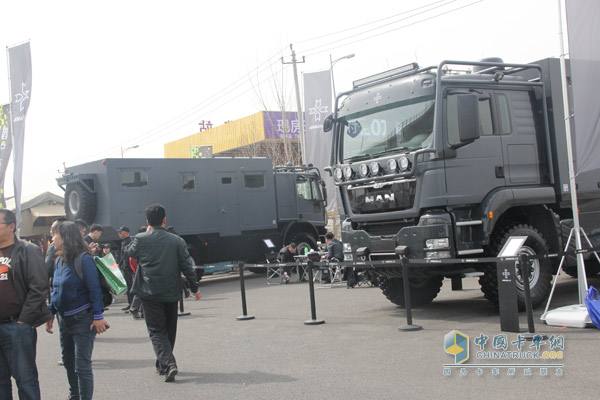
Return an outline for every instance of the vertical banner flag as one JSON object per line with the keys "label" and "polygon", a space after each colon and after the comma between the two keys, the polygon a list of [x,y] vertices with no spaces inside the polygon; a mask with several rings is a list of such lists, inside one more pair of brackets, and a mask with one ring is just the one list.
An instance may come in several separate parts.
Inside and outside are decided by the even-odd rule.
{"label": "vertical banner flag", "polygon": [[[311,163],[322,171],[323,168],[330,165],[330,161],[332,141],[332,132],[324,133],[322,128],[324,120],[332,111],[331,108],[332,100],[331,79],[330,70],[319,72],[303,74],[304,82],[304,101],[305,133],[306,152],[305,159],[306,164]],[[327,174],[322,174],[325,183],[328,196],[328,203],[327,210],[330,211],[337,208],[336,201],[336,189],[332,178]]]}
{"label": "vertical banner flag", "polygon": [[23,167],[25,120],[30,101],[32,77],[30,46],[29,42],[8,49],[9,65],[9,72],[11,95],[11,117],[13,138],[14,154],[14,192],[17,223],[18,227],[20,223],[21,198]]}
{"label": "vertical banner flag", "polygon": [[600,159],[598,155],[600,151],[600,102],[598,98],[600,91],[600,39],[600,2],[596,0],[567,0],[565,4],[567,20],[567,29],[569,41],[569,53],[571,73],[573,85],[573,107],[575,124],[575,132],[574,139],[575,145],[576,173],[578,177],[578,184],[588,186],[584,181],[594,181],[589,183],[597,190],[597,186],[600,182],[598,175],[600,171]]}
{"label": "vertical banner flag", "polygon": [[12,136],[10,118],[10,104],[0,107],[0,208],[6,208],[6,204],[4,190],[4,183],[6,171],[12,148]]}

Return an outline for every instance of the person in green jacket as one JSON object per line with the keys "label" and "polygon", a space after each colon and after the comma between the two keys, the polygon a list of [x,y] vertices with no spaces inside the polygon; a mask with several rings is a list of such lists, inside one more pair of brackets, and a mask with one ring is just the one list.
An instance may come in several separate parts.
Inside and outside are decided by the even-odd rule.
{"label": "person in green jacket", "polygon": [[132,293],[141,299],[144,310],[144,315],[148,331],[156,356],[156,366],[158,374],[165,375],[165,382],[172,382],[178,372],[176,361],[173,352],[176,336],[178,312],[178,302],[182,292],[181,273],[185,276],[189,284],[191,292],[195,294],[196,300],[201,299],[193,267],[193,260],[190,256],[185,241],[180,237],[166,231],[167,222],[165,208],[157,204],[148,206],[145,210],[146,218],[148,225],[146,232],[137,234],[126,249],[127,255],[138,259],[138,266],[132,288]]}

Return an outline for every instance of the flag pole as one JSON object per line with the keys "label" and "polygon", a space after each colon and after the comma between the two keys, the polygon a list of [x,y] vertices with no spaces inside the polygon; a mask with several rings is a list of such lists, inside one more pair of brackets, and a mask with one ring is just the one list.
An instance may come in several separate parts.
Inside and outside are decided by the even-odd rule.
{"label": "flag pole", "polygon": [[[14,134],[12,112],[12,92],[11,87],[10,64],[10,59],[9,46],[6,46],[5,49],[6,53],[7,71],[8,80],[7,78],[8,86],[9,99],[8,108],[8,115],[10,126],[10,133],[12,137],[11,140],[14,145]],[[8,208],[5,200],[4,207]],[[15,233],[19,232],[18,231],[18,223],[17,228]],[[4,187],[2,187],[2,192],[4,193]],[[18,222],[19,218],[20,217],[16,216]],[[14,163],[14,155],[13,158],[13,165]],[[14,199],[14,192],[13,197]],[[16,208],[16,201],[15,206]],[[14,164],[13,167],[14,170]]]}
{"label": "flag pole", "polygon": [[582,249],[581,234],[576,183],[576,177],[574,167],[573,152],[571,130],[571,113],[569,105],[567,76],[565,56],[564,34],[563,29],[564,0],[558,0],[559,10],[559,28],[560,50],[560,60],[561,78],[566,137],[566,142],[568,162],[570,191],[573,216],[573,227],[577,252],[576,256],[577,264],[578,282],[579,304],[583,304],[588,289],[583,256],[579,251]]}

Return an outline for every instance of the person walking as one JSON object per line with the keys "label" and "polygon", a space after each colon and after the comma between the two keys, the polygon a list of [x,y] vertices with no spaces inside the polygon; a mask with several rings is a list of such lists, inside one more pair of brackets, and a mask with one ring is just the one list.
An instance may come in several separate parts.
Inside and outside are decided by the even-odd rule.
{"label": "person walking", "polygon": [[[92,365],[91,360],[95,336],[104,332],[109,328],[109,323],[103,318],[103,303],[99,276],[93,259],[88,253],[88,247],[81,235],[77,224],[68,221],[60,223],[53,227],[52,238],[58,255],[54,272],[51,298],[50,311],[57,316],[60,334],[60,341],[63,363],[66,370],[69,387],[69,400],[90,400],[93,396],[94,387]],[[53,318],[46,323],[46,332],[53,333]]]}
{"label": "person walking", "polygon": [[37,327],[52,319],[46,304],[48,290],[48,277],[41,251],[37,246],[18,239],[15,234],[16,224],[15,214],[7,209],[0,209],[0,399],[9,400],[13,399],[11,376],[15,380],[20,400],[39,400],[41,397],[36,363]]}
{"label": "person walking", "polygon": [[130,258],[125,254],[125,250],[132,240],[129,227],[125,226],[121,226],[118,230],[117,233],[121,241],[119,256],[119,267],[125,279],[127,287],[127,301],[128,303],[126,307],[122,308],[122,312],[123,311],[129,312],[132,303],[133,297],[131,293],[132,279],[132,272],[130,266]]}
{"label": "person walking", "polygon": [[167,222],[165,208],[158,204],[149,206],[145,210],[148,227],[146,232],[137,234],[126,250],[126,254],[138,259],[138,266],[134,279],[132,291],[135,295],[139,296],[142,302],[146,324],[156,357],[155,365],[158,373],[164,376],[165,382],[172,382],[179,371],[173,353],[176,338],[178,311],[178,301],[182,290],[180,277],[182,272],[189,284],[191,292],[195,294],[196,301],[200,299],[200,295],[193,268],[193,262],[188,252],[186,243],[182,238],[166,231]]}

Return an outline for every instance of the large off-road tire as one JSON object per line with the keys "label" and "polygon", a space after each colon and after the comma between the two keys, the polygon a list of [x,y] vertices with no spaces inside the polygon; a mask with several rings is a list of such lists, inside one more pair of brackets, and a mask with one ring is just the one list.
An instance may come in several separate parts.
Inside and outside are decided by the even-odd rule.
{"label": "large off-road tire", "polygon": [[[504,245],[510,236],[527,236],[528,238],[519,252],[534,256],[548,253],[549,248],[545,239],[539,231],[530,225],[522,224],[518,224],[506,227],[492,236],[490,247],[490,251],[493,256],[497,255]],[[529,265],[530,271],[530,286],[531,302],[533,307],[539,306],[547,297],[551,289],[552,273],[552,268],[551,263],[547,260],[532,260]],[[481,289],[487,299],[497,305],[498,303],[498,287],[496,265],[488,265],[484,270],[484,275],[479,278]],[[520,310],[525,310],[524,293],[524,288],[521,270],[521,266],[517,264],[516,277],[515,275],[518,298],[518,305]]]}
{"label": "large off-road tire", "polygon": [[[432,302],[439,292],[443,282],[443,276],[434,276],[436,277],[416,278],[409,278],[411,298],[411,307],[417,307],[426,305]],[[398,277],[391,278],[381,278],[380,283],[381,290],[388,300],[397,305],[403,307],[405,306],[403,279]]]}
{"label": "large off-road tire", "polygon": [[305,233],[298,233],[293,236],[291,242],[296,243],[297,249],[297,254],[301,255],[312,250],[317,250],[317,245],[315,237],[309,234]]}
{"label": "large off-road tire", "polygon": [[66,215],[69,220],[81,219],[89,224],[93,223],[96,215],[96,198],[95,193],[92,193],[85,188],[81,183],[71,183],[67,185],[65,192],[65,199],[64,206]]}

